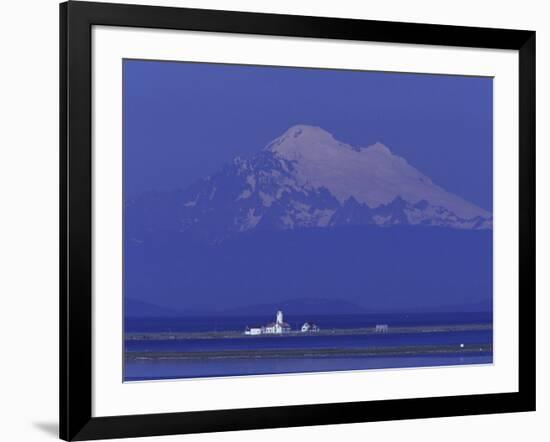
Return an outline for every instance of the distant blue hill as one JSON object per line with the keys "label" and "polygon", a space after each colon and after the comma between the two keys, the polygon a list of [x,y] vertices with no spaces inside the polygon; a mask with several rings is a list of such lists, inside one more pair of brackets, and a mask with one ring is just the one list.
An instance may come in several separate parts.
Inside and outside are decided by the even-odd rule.
{"label": "distant blue hill", "polygon": [[261,316],[266,315],[271,316],[278,310],[291,313],[294,315],[325,315],[329,312],[335,315],[341,315],[367,313],[367,310],[358,304],[343,300],[335,299],[302,298],[298,299],[283,300],[279,302],[259,304],[255,304],[238,308],[223,309],[219,313],[224,315],[247,316]]}
{"label": "distant blue hill", "polygon": [[[359,304],[336,299],[324,299],[308,298],[284,300],[280,302],[249,305],[237,308],[226,308],[218,309],[214,307],[192,310],[178,310],[128,298],[125,299],[125,318],[175,318],[212,316],[219,317],[272,317],[278,309],[295,316],[320,316],[365,315],[395,313],[394,309],[379,310],[367,309]],[[483,301],[469,304],[448,305],[444,310],[439,306],[402,309],[398,313],[413,314],[429,314],[441,312],[448,313],[492,313],[492,304],[491,299]]]}

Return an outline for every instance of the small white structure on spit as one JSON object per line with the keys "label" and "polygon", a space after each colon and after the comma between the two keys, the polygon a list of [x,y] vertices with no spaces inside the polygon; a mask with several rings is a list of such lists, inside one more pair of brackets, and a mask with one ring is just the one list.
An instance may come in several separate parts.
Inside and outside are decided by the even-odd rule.
{"label": "small white structure on spit", "polygon": [[311,322],[306,322],[302,325],[301,330],[301,332],[316,332],[320,331],[320,328],[315,324]]}
{"label": "small white structure on spit", "polygon": [[375,327],[375,332],[378,333],[387,333],[388,331],[388,325],[386,324],[377,324]]}
{"label": "small white structure on spit", "polygon": [[276,321],[261,327],[246,327],[245,332],[246,335],[275,334],[280,334],[287,333],[291,331],[290,325],[283,320],[283,311],[279,310],[276,315]]}
{"label": "small white structure on spit", "polygon": [[262,334],[262,331],[263,327],[257,326],[247,326],[245,330],[245,334],[248,335],[258,335]]}

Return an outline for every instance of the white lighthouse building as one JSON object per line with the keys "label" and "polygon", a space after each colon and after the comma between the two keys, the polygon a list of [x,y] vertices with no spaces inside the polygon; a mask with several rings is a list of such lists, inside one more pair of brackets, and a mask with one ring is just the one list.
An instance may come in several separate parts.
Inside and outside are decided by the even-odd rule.
{"label": "white lighthouse building", "polygon": [[291,328],[289,324],[284,321],[283,313],[282,310],[278,310],[276,314],[276,321],[268,324],[264,326],[247,326],[245,330],[245,335],[275,334],[280,334],[287,333],[291,332]]}
{"label": "white lighthouse building", "polygon": [[280,334],[290,332],[291,328],[289,324],[284,322],[283,316],[283,312],[280,310],[278,310],[276,316],[276,321],[268,324],[264,328],[264,333],[269,334]]}

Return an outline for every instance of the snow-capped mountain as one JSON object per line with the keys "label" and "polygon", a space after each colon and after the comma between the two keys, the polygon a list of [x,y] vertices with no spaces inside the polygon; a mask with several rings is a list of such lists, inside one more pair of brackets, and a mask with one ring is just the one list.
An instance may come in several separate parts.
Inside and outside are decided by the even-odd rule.
{"label": "snow-capped mountain", "polygon": [[328,132],[318,127],[299,125],[291,128],[252,157],[235,159],[212,176],[199,180],[178,196],[177,222],[181,231],[190,232],[209,239],[220,240],[232,234],[256,229],[281,230],[300,228],[371,224],[380,226],[409,225],[442,226],[463,229],[492,229],[492,214],[443,189],[385,146],[379,143],[363,148],[350,146],[337,140]]}

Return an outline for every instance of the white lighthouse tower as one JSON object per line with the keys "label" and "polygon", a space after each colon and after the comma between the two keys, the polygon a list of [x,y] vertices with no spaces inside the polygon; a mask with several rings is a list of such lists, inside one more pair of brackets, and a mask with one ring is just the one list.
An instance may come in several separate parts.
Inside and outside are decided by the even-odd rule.
{"label": "white lighthouse tower", "polygon": [[284,325],[283,318],[283,312],[280,310],[278,310],[276,314],[275,331],[275,333],[279,334],[283,332],[283,323]]}
{"label": "white lighthouse tower", "polygon": [[263,327],[262,328],[262,333],[271,334],[278,334],[287,333],[291,331],[290,325],[284,322],[283,312],[279,309],[276,314],[276,318],[275,322],[272,322]]}

